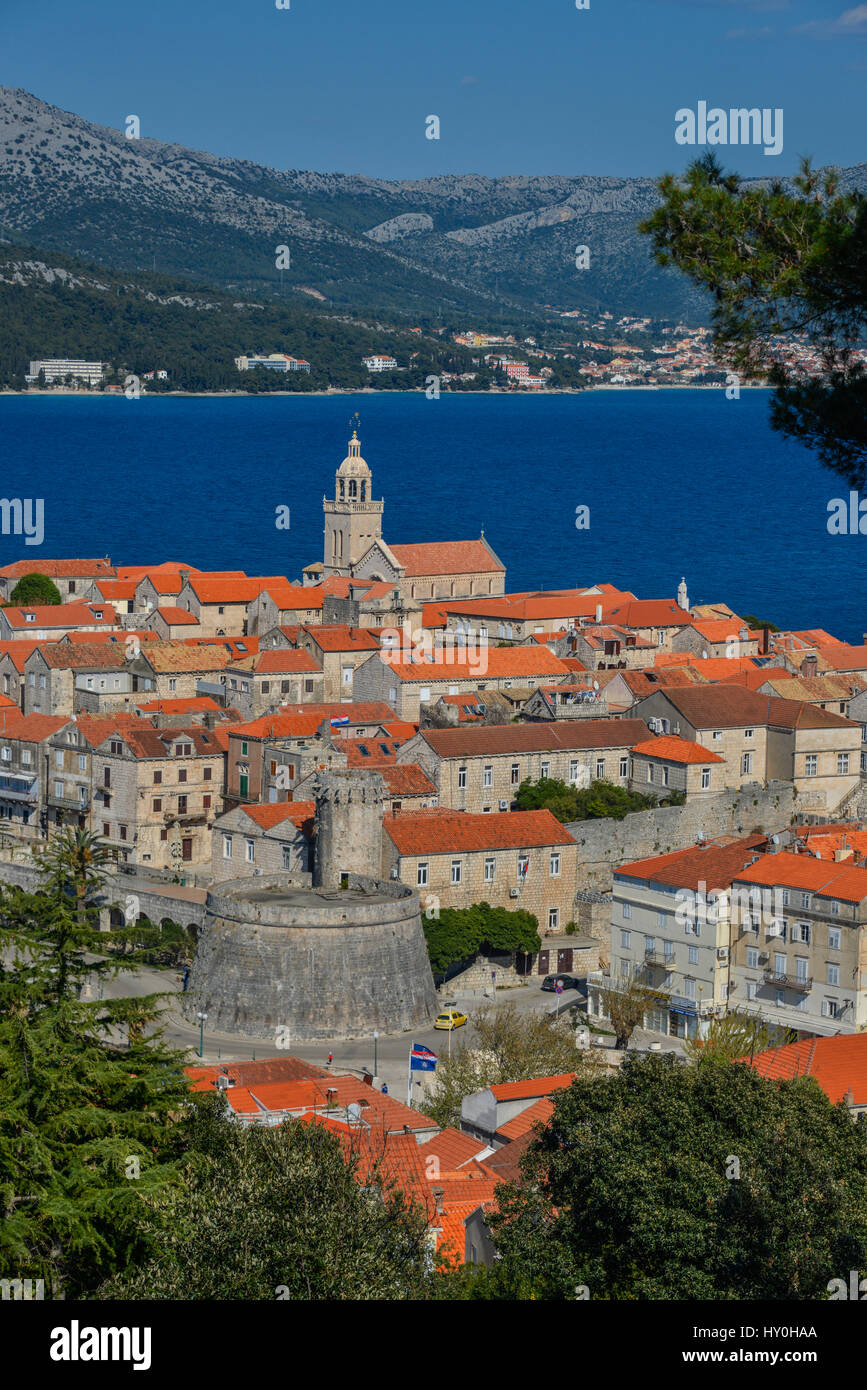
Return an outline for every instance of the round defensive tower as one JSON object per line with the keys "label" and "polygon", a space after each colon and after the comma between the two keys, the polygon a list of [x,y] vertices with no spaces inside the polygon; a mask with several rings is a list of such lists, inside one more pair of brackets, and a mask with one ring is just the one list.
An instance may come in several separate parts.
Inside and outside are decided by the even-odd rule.
{"label": "round defensive tower", "polygon": [[395,1032],[428,1024],[436,1010],[436,999],[423,931],[418,893],[396,880],[380,880],[382,804],[386,789],[380,774],[358,772],[321,774],[314,791],[316,802],[313,872],[256,876],[215,883],[208,893],[205,915],[187,991],[181,997],[184,1016],[194,1023],[198,1010],[208,1013],[208,1029],[257,1038],[274,1037],[276,1046],[290,1050],[295,1042]]}

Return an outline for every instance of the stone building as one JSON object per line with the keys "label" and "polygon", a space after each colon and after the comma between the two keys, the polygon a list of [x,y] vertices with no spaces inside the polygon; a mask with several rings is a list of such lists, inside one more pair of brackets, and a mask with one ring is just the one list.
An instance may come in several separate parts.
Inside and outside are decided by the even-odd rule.
{"label": "stone building", "polygon": [[385,652],[373,655],[357,667],[352,687],[358,699],[384,701],[390,705],[400,719],[418,723],[423,708],[444,695],[483,690],[504,691],[517,687],[528,693],[534,685],[569,679],[571,669],[543,646],[501,648],[487,646],[466,654],[456,651],[435,652],[429,657],[411,661],[411,650]]}
{"label": "stone building", "polygon": [[82,707],[76,698],[76,689],[81,685],[92,690],[114,691],[118,696],[126,694],[132,687],[131,674],[124,669],[127,662],[126,649],[123,643],[76,644],[57,642],[35,648],[25,661],[21,695],[22,708],[25,714],[38,713],[70,717]]}
{"label": "stone building", "polygon": [[400,747],[397,754],[398,763],[417,762],[436,785],[441,806],[472,812],[507,811],[522,782],[547,778],[584,788],[593,780],[605,780],[624,787],[629,783],[631,748],[648,738],[648,727],[642,719],[614,720],[582,720],[434,730],[423,730]]}
{"label": "stone building", "polygon": [[309,872],[312,866],[312,836],[315,805],[314,801],[294,800],[271,804],[237,806],[215,819],[212,830],[212,852],[211,871],[214,882],[252,875]]}
{"label": "stone building", "polygon": [[574,918],[578,868],[576,841],[548,810],[477,815],[439,809],[386,816],[383,822],[383,877],[391,874],[419,892],[424,910],[434,912],[447,908],[467,908],[483,900],[493,906],[530,911],[537,918],[541,934],[561,932]]}
{"label": "stone building", "polygon": [[158,729],[138,724],[120,727],[101,741],[93,750],[93,829],[117,851],[123,862],[160,869],[211,865],[211,823],[222,812],[223,750],[214,732],[199,726],[171,729]]}
{"label": "stone building", "polygon": [[19,579],[35,570],[47,576],[59,590],[62,602],[75,602],[86,596],[93,581],[116,576],[116,571],[109,558],[99,559],[74,559],[52,560],[40,558],[37,566],[32,559],[18,561],[0,569],[0,602],[7,602]]}
{"label": "stone building", "polygon": [[311,655],[313,660],[323,673],[322,692],[317,698],[329,702],[351,701],[354,697],[354,675],[358,666],[379,650],[379,641],[369,629],[361,627],[321,625],[313,628],[303,627],[299,630],[298,647]]}
{"label": "stone building", "polygon": [[711,750],[673,735],[658,735],[634,746],[632,751],[630,769],[630,790],[645,795],[655,795],[663,799],[674,791],[681,792],[688,797],[709,796],[724,789],[727,784],[724,758]]}
{"label": "stone building", "polygon": [[262,651],[228,664],[221,678],[226,690],[226,704],[236,707],[244,720],[256,719],[287,704],[322,702],[326,697],[324,693],[325,677],[323,670],[309,650],[287,648]]}
{"label": "stone building", "polygon": [[[24,838],[35,838],[47,833],[49,824],[62,823],[68,812],[75,812],[75,825],[79,814],[86,814],[90,802],[89,750],[80,737],[74,720],[42,714],[23,715],[17,710],[5,709],[0,712],[0,824]],[[84,768],[78,769],[76,756],[84,758]]]}

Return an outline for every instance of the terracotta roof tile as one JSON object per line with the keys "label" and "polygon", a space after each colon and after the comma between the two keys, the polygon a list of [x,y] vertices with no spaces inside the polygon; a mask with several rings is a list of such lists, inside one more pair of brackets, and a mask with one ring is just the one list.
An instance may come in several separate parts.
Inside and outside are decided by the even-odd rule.
{"label": "terracotta roof tile", "polygon": [[267,830],[290,819],[299,829],[306,822],[312,821],[315,811],[315,801],[307,800],[272,803],[246,804],[239,808],[261,828]]}
{"label": "terracotta roof tile", "polygon": [[404,569],[407,577],[453,574],[505,572],[505,568],[482,538],[473,540],[392,545],[388,547]]}
{"label": "terracotta roof tile", "polygon": [[570,1086],[577,1073],[564,1073],[544,1077],[491,1085],[489,1088],[497,1103],[528,1098],[537,1098],[548,1095]]}
{"label": "terracotta roof tile", "polygon": [[631,747],[636,743],[647,739],[650,730],[643,719],[625,718],[613,720],[572,720],[484,727],[471,727],[441,730],[423,730],[420,735],[440,758],[454,758],[537,751],[573,750]]}
{"label": "terracotta roof tile", "polygon": [[441,1171],[456,1170],[485,1150],[487,1144],[450,1126],[424,1142],[421,1147],[423,1159],[426,1165],[430,1157],[435,1156],[439,1161]]}
{"label": "terracotta roof tile", "polygon": [[383,828],[401,855],[440,854],[492,849],[518,849],[575,844],[573,838],[549,810],[484,813],[451,812],[446,808],[437,808],[438,813],[432,816],[416,811],[403,812],[397,817],[384,817]]}
{"label": "terracotta roof tile", "polygon": [[380,770],[390,795],[408,797],[436,795],[436,786],[418,765],[413,762],[397,765],[383,764]]}
{"label": "terracotta roof tile", "polygon": [[[771,1079],[784,1080],[807,1075],[812,1076],[833,1103],[845,1100],[850,1092],[854,1106],[867,1106],[867,1032],[857,1034],[814,1038],[760,1053],[752,1059],[752,1066],[762,1075]],[[750,1064],[749,1058],[741,1058],[742,1063]]]}
{"label": "terracotta roof tile", "polygon": [[515,1140],[532,1131],[537,1124],[544,1125],[548,1122],[554,1110],[553,1102],[546,1095],[518,1115],[505,1123],[497,1131],[497,1137],[509,1141]]}
{"label": "terracotta roof tile", "polygon": [[743,878],[746,865],[767,847],[767,837],[762,833],[735,840],[725,837],[703,844],[619,866],[614,869],[615,881],[621,877],[662,883],[671,886],[695,889],[703,882],[708,889],[717,890],[729,887],[734,879]]}
{"label": "terracotta roof tile", "polygon": [[634,745],[632,750],[633,754],[644,755],[682,764],[692,764],[725,763],[725,758],[700,745],[673,735],[662,735]]}
{"label": "terracotta roof tile", "polygon": [[856,903],[862,902],[867,896],[867,868],[855,866],[848,862],[829,863],[809,855],[781,852],[776,854],[764,855],[754,864],[735,875],[737,881],[771,886],[792,887],[809,891],[819,896]]}

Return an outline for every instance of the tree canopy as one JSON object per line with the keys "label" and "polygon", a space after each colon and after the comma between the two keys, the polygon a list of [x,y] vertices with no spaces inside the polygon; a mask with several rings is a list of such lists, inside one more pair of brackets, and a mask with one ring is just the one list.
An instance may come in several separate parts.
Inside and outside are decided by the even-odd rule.
{"label": "tree canopy", "polygon": [[657,799],[602,780],[592,781],[586,789],[573,786],[557,779],[543,778],[536,782],[526,781],[521,784],[515,799],[515,807],[519,810],[548,809],[561,823],[600,818],[623,819],[628,813],[652,808],[658,805],[681,804],[684,799],[682,793],[673,792],[660,803]]}
{"label": "tree canopy", "polygon": [[[737,173],[725,173],[710,151],[689,166],[682,181],[667,174],[658,184],[663,203],[640,227],[651,238],[659,264],[674,265],[713,296],[714,343],[721,357],[749,379],[767,379],[775,388],[770,417],[774,427],[818,452],[820,459],[858,488],[867,481],[867,371],[854,350],[864,344],[867,325],[867,199],[858,189],[842,188],[834,171],[816,172],[805,159],[795,180],[742,183]],[[790,352],[796,338],[813,353],[815,364],[807,368]]]}
{"label": "tree canopy", "polygon": [[691,1067],[662,1056],[626,1056],[619,1072],[600,1081],[581,1077],[555,1096],[553,1119],[526,1153],[523,1186],[501,1191],[491,1222],[505,1278],[529,1277],[538,1297],[574,1298],[576,1287],[586,1286],[592,1299],[764,1299],[803,1300],[827,1298],[828,1282],[867,1265],[867,1127],[853,1122],[844,1105],[833,1106],[813,1078],[771,1082],[743,1064]]}
{"label": "tree canopy", "polygon": [[511,910],[481,902],[466,909],[443,909],[437,917],[424,921],[424,930],[431,967],[435,974],[445,972],[452,965],[469,959],[479,953],[490,954],[523,952],[531,954],[539,950],[541,945],[537,918],[525,909]]}
{"label": "tree canopy", "polygon": [[34,606],[60,605],[62,601],[60,591],[50,578],[39,572],[34,571],[22,576],[11,591],[9,603],[13,605]]}

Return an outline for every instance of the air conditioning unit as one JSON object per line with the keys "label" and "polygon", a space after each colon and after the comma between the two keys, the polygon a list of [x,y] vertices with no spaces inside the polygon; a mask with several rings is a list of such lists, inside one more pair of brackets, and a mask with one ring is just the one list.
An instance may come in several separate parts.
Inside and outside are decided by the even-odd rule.
{"label": "air conditioning unit", "polygon": [[499,803],[499,809],[502,811],[508,810],[509,806],[509,801],[506,799],[500,799],[498,805]]}
{"label": "air conditioning unit", "polygon": [[519,888],[511,888],[509,892],[510,898],[519,898]]}
{"label": "air conditioning unit", "polygon": [[660,733],[662,730],[662,720],[655,717],[648,719],[648,726],[653,732]]}
{"label": "air conditioning unit", "polygon": [[717,960],[722,961],[727,961],[729,957],[729,947],[722,947],[717,949]]}

